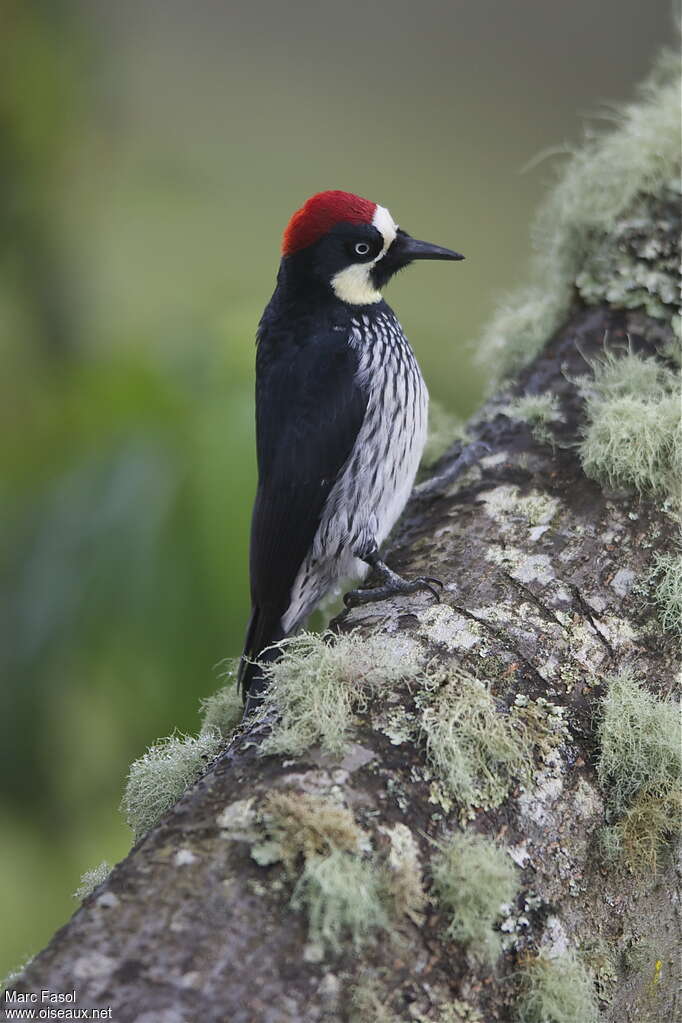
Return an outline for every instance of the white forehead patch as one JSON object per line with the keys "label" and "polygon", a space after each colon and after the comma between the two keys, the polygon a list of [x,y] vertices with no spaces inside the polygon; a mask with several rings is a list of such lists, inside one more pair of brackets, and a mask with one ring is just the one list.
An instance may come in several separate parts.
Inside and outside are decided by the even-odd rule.
{"label": "white forehead patch", "polygon": [[333,276],[331,282],[334,291],[338,298],[350,304],[362,305],[375,303],[381,301],[382,296],[373,284],[370,274],[372,268],[385,254],[396,237],[398,225],[394,222],[388,210],[384,207],[377,205],[372,220],[372,224],[382,235],[384,242],[383,247],[374,260],[368,263],[353,264]]}
{"label": "white forehead patch", "polygon": [[384,207],[377,205],[372,220],[373,225],[382,235],[384,239],[384,248],[377,258],[381,258],[393,242],[395,240],[398,226],[393,220],[388,210]]}

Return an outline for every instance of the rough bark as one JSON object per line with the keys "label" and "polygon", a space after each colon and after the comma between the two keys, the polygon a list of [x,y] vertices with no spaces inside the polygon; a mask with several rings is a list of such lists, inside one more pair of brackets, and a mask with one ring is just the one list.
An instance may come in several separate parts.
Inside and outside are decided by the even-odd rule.
{"label": "rough bark", "polygon": [[[412,500],[388,555],[392,565],[407,577],[427,572],[446,582],[441,606],[426,593],[368,606],[340,616],[338,628],[409,633],[432,655],[490,679],[499,702],[510,706],[516,694],[545,697],[567,709],[568,736],[550,765],[538,763],[533,786],[523,793],[518,787],[498,809],[477,812],[469,827],[498,839],[520,863],[523,895],[512,916],[527,918],[494,971],[442,936],[445,919],[436,902],[429,902],[422,926],[405,918],[392,941],[384,935],[360,949],[311,961],[304,916],[288,907],[292,884],[280,865],[260,866],[251,858],[249,841],[234,840],[219,824],[220,814],[235,801],[283,788],[342,797],[381,850],[385,826],[405,823],[419,844],[427,892],[432,843],[459,821],[458,807],[437,803],[420,739],[402,742],[385,720],[411,714],[413,695],[408,685],[396,687],[359,714],[349,753],[336,761],[314,749],[299,759],[259,756],[259,735],[239,734],[165,818],[139,842],[29,966],[15,986],[20,991],[75,989],[79,1007],[112,1007],[111,1019],[126,1023],[341,1021],[350,1018],[352,988],[371,971],[397,1019],[441,1019],[444,1004],[454,1003],[464,1019],[512,1020],[517,958],[525,948],[591,947],[604,1020],[672,1020],[679,1009],[680,875],[672,862],[645,878],[604,864],[595,841],[605,813],[595,776],[594,719],[606,676],[630,664],[656,693],[668,693],[674,685],[675,642],[657,628],[632,587],[649,565],[653,552],[673,543],[670,521],[655,502],[607,492],[584,475],[575,448],[583,407],[573,379],[588,372],[584,359],[601,351],[606,334],[653,353],[655,322],[604,307],[576,306],[569,320],[513,385],[487,403],[471,425],[471,435],[491,448],[480,463],[442,491]],[[555,446],[537,443],[528,427],[501,412],[510,395],[549,391],[559,396],[564,419],[555,432]],[[621,954],[634,942],[652,950],[638,971],[626,972]],[[505,504],[502,487],[535,500],[536,518]],[[446,468],[456,448],[438,466]]]}

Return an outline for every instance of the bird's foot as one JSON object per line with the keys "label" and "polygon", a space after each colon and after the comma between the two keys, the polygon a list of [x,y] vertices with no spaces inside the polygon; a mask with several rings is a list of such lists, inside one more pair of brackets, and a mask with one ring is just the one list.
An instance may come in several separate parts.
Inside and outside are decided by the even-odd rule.
{"label": "bird's foot", "polygon": [[399,595],[411,594],[423,590],[428,590],[440,603],[440,591],[435,587],[444,588],[441,580],[428,576],[422,576],[412,580],[405,579],[393,571],[383,562],[375,558],[371,563],[374,570],[380,577],[382,585],[374,588],[361,588],[350,591],[343,596],[344,604],[348,608],[382,600]]}

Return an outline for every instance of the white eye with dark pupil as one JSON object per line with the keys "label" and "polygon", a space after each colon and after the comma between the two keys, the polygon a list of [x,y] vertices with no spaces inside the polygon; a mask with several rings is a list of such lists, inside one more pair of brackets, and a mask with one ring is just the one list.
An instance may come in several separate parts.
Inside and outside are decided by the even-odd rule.
{"label": "white eye with dark pupil", "polygon": [[370,250],[370,245],[366,242],[359,242],[354,245],[355,253],[361,256],[367,255]]}

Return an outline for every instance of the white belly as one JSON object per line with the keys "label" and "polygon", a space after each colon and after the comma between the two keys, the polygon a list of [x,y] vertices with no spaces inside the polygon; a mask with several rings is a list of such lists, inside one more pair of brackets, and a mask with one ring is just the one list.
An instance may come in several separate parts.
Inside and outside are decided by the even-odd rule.
{"label": "white belly", "polygon": [[313,544],[292,588],[290,605],[282,620],[285,633],[294,630],[311,612],[320,600],[343,579],[363,578],[368,566],[355,555],[359,551],[366,551],[373,542],[381,546],[402,512],[412,489],[426,439],[428,394],[414,356],[395,318],[383,313],[374,322],[375,334],[372,344],[368,344],[360,322],[356,327],[355,342],[360,352],[360,374],[369,390],[369,398],[364,421],[344,471],[331,491]]}

